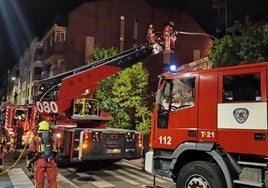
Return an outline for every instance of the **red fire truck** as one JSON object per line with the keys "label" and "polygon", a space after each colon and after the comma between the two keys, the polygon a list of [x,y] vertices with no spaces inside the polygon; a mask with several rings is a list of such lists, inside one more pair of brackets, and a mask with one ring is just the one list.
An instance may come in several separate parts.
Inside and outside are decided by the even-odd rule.
{"label": "red fire truck", "polygon": [[33,119],[35,112],[36,109],[34,105],[7,105],[5,108],[5,118],[4,125],[2,125],[3,131],[3,132],[2,136],[4,140],[3,147],[4,147],[8,150],[12,149],[14,150],[14,154],[13,158],[16,159],[18,158],[21,152],[24,147],[26,148],[27,146],[27,142],[30,138],[32,135],[32,125],[34,118]]}
{"label": "red fire truck", "polygon": [[37,91],[34,97],[39,116],[50,121],[52,131],[55,135],[55,142],[58,148],[62,151],[60,154],[60,163],[78,162],[90,160],[117,161],[123,159],[136,159],[142,157],[143,133],[134,130],[114,129],[108,128],[107,124],[114,120],[109,114],[100,110],[98,101],[92,98],[92,95],[98,87],[98,82],[108,77],[117,73],[123,69],[132,65],[147,57],[160,51],[164,48],[157,44],[152,46],[145,44],[118,54],[109,58],[98,61],[69,71],[43,80],[39,84]]}
{"label": "red fire truck", "polygon": [[172,178],[176,184],[176,188],[223,188],[246,187],[268,187],[268,129],[267,122],[268,118],[267,111],[268,81],[268,62],[262,62],[253,64],[209,69],[207,70],[198,70],[190,72],[171,72],[165,73],[160,76],[159,85],[156,98],[156,105],[152,121],[151,140],[152,150],[146,153],[145,164],[145,169],[157,175]]}

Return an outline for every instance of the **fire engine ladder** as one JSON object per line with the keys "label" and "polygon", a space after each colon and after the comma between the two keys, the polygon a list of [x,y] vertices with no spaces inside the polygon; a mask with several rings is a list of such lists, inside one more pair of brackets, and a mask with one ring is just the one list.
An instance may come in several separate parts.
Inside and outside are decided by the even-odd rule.
{"label": "fire engine ladder", "polygon": [[[265,170],[268,166],[267,163],[263,162],[264,163],[256,162],[242,161],[238,161],[238,164],[242,166],[243,166],[241,173],[239,175],[239,179],[233,180],[233,183],[238,185],[254,187],[258,187],[263,188],[261,187],[266,187],[264,183],[262,182],[262,178],[261,178],[263,175],[268,176],[262,172],[261,168],[265,168]],[[249,174],[254,174],[254,176],[249,176]]]}
{"label": "fire engine ladder", "polygon": [[35,100],[40,100],[44,93],[45,93],[50,89],[60,84],[64,78],[77,74],[86,70],[89,70],[99,66],[105,65],[116,66],[122,68],[120,69],[124,69],[133,65],[137,62],[142,60],[152,54],[156,54],[162,51],[164,49],[157,43],[153,45],[143,44],[135,48],[130,49],[108,58],[104,59],[73,69],[64,73],[53,76],[42,80],[34,97]]}
{"label": "fire engine ladder", "polygon": [[79,157],[79,153],[80,141],[80,134],[81,130],[79,129],[75,129],[73,130],[74,132],[73,136],[74,134],[73,143],[72,149],[73,148],[71,159],[73,161],[78,161]]}

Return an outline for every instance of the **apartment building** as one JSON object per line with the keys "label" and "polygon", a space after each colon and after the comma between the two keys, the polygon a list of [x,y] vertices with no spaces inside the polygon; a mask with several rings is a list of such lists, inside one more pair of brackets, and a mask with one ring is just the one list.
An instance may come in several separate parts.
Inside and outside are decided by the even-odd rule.
{"label": "apartment building", "polygon": [[15,86],[17,89],[17,98],[16,103],[14,100],[14,103],[22,105],[25,104],[32,103],[32,96],[34,92],[36,85],[41,78],[43,72],[43,68],[44,66],[42,62],[42,47],[39,42],[37,37],[35,38],[34,38],[29,47],[25,50],[24,54],[20,57],[18,65],[19,76],[15,77],[16,81]]}

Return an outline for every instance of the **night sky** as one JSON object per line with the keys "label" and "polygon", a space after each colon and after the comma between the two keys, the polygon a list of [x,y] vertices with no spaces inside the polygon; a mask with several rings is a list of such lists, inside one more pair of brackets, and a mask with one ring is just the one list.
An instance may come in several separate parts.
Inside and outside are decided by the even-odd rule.
{"label": "night sky", "polygon": [[[4,75],[18,60],[18,59],[22,54],[34,37],[43,35],[43,34],[49,27],[55,17],[59,14],[64,14],[84,2],[93,1],[91,0],[0,0],[0,23],[1,27],[0,32],[0,75]],[[215,36],[224,34],[226,25],[231,26],[234,22],[234,20],[243,20],[247,14],[255,21],[266,18],[267,20],[268,12],[268,0],[257,0],[253,1],[245,0],[226,0],[226,12],[224,7],[218,10],[215,6],[215,2],[221,1],[225,0],[144,0],[155,6],[174,8],[188,12],[200,25],[207,33]],[[0,76],[0,89],[2,84],[3,80]],[[220,32],[216,33],[217,27]]]}
{"label": "night sky", "polygon": [[0,23],[1,27],[0,32],[0,60],[1,70],[7,68],[8,68],[14,64],[22,54],[34,37],[42,35],[49,27],[55,17],[59,14],[65,14],[74,7],[79,5],[84,0],[0,0]]}

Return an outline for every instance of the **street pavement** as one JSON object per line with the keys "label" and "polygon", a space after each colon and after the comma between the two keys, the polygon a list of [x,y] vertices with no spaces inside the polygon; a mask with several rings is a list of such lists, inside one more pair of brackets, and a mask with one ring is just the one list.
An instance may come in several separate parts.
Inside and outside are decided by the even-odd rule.
{"label": "street pavement", "polygon": [[[64,168],[59,168],[58,180],[59,188],[115,188],[135,188],[139,187],[142,188],[153,187],[153,178],[152,174],[145,172],[143,168],[143,159],[138,159],[136,160],[130,160],[132,161],[125,160],[118,162],[114,164],[107,165],[100,167],[97,163],[93,164],[87,163],[78,167],[76,166],[72,167],[72,166]],[[23,158],[12,168],[4,175],[0,175],[0,188],[34,188],[34,179],[30,178],[30,172],[26,169],[25,164],[25,158]],[[160,186],[157,187],[175,188],[175,184],[169,179],[158,177],[156,179],[156,184]],[[5,162],[5,169],[13,165],[14,165],[14,161],[10,160]],[[48,187],[46,182],[45,187],[46,188]]]}

